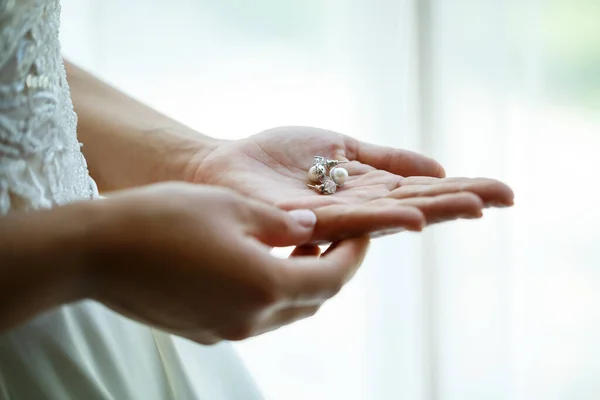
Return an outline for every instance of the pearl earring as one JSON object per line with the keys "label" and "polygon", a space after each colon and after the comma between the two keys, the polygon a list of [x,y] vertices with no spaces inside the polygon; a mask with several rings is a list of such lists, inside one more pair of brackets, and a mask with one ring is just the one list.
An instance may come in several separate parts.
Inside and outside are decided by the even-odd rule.
{"label": "pearl earring", "polygon": [[338,187],[342,187],[345,183],[349,175],[348,172],[345,168],[339,167],[335,167],[330,170],[330,177],[333,181]]}
{"label": "pearl earring", "polygon": [[329,160],[320,156],[313,156],[313,165],[309,170],[307,175],[309,180],[314,183],[321,183],[321,185],[308,184],[308,187],[326,195],[330,195],[335,193],[338,187],[342,187],[348,178],[348,173],[346,169],[336,166],[341,162],[337,160]]}
{"label": "pearl earring", "polygon": [[327,172],[325,166],[322,164],[315,164],[309,169],[308,173],[308,177],[310,181],[315,183],[319,182],[323,183],[325,180],[327,176]]}

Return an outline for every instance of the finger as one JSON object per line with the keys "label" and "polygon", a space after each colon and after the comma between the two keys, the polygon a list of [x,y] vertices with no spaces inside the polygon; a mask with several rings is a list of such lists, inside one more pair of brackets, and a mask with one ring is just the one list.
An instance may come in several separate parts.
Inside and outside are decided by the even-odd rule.
{"label": "finger", "polygon": [[220,343],[223,339],[216,336],[212,334],[205,333],[171,332],[179,336],[180,336],[190,340],[199,344],[208,346],[209,345],[214,345]]}
{"label": "finger", "polygon": [[421,231],[426,223],[425,216],[418,208],[400,204],[397,200],[387,199],[380,199],[358,204],[339,204],[322,207],[314,210],[317,216],[317,223],[312,238],[313,242],[334,242],[345,238],[361,236],[384,230],[398,230]]}
{"label": "finger", "polygon": [[349,150],[349,158],[354,159],[362,163],[370,165],[375,168],[393,173],[402,176],[411,176],[418,175],[422,176],[445,177],[445,172],[443,168],[439,163],[432,159],[423,155],[410,151],[381,146],[349,139],[347,146]]}
{"label": "finger", "polygon": [[478,218],[482,216],[482,210],[484,206],[482,200],[475,194],[464,192],[465,193],[444,194],[439,196],[414,198],[400,200],[402,204],[406,204],[415,207],[419,208],[426,218],[428,225],[460,218]]}
{"label": "finger", "polygon": [[270,314],[267,318],[259,322],[258,327],[253,333],[253,336],[255,336],[276,330],[282,327],[313,316],[317,313],[320,308],[320,304],[315,306],[293,307],[285,308]]}
{"label": "finger", "polygon": [[448,178],[440,179],[425,177],[409,177],[402,180],[399,188],[390,193],[390,197],[399,198],[429,196],[433,196],[441,194],[465,191],[471,192],[477,194],[483,201],[486,205],[503,207],[513,205],[514,201],[514,193],[508,186],[503,183],[496,180],[484,178]]}
{"label": "finger", "polygon": [[258,202],[249,202],[247,217],[247,233],[268,246],[281,247],[305,244],[310,241],[317,218],[313,211],[309,210],[294,210],[287,212],[266,204]]}
{"label": "finger", "polygon": [[321,250],[319,246],[315,245],[305,245],[303,246],[299,246],[294,249],[290,255],[290,257],[300,257],[311,256],[316,257],[320,256],[321,252]]}
{"label": "finger", "polygon": [[367,252],[369,240],[366,236],[344,240],[335,244],[322,256],[318,258],[308,257],[302,257],[285,260],[279,269],[280,276],[279,280],[283,294],[295,305],[317,305],[336,294],[353,275],[361,264]]}

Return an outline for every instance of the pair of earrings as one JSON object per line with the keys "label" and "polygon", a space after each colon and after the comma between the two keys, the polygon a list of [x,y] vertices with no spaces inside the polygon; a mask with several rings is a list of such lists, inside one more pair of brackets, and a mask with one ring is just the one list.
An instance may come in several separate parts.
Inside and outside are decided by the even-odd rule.
{"label": "pair of earrings", "polygon": [[341,162],[337,160],[328,160],[320,156],[314,156],[313,165],[308,172],[308,177],[311,182],[316,183],[321,183],[320,185],[308,184],[308,187],[313,189],[323,194],[330,195],[335,193],[338,187],[342,187],[349,175],[346,169],[336,166]]}

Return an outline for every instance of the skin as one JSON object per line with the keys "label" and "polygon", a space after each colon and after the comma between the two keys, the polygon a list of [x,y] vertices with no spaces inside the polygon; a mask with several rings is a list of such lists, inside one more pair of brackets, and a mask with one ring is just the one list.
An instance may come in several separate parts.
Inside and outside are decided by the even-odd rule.
{"label": "skin", "polygon": [[[493,179],[479,178],[444,178],[446,172],[437,162],[425,156],[409,151],[378,146],[360,141],[338,133],[309,127],[285,127],[272,129],[239,141],[215,140],[199,133],[155,111],[104,83],[78,67],[67,63],[67,71],[75,108],[79,117],[79,135],[90,170],[101,190],[110,191],[168,180],[223,186],[286,210],[308,208],[329,215],[334,224],[326,227],[320,218],[312,242],[331,242],[353,235],[370,235],[376,237],[405,230],[420,230],[424,225],[462,218],[480,218],[484,207],[513,205],[513,193],[509,187]],[[307,173],[315,154],[330,158],[353,161],[343,164],[350,174],[347,184],[333,196],[324,196],[307,187]],[[405,220],[368,218],[369,213],[377,215],[393,209],[409,212],[419,209],[425,220],[420,228]],[[359,204],[363,218],[352,220],[352,226],[343,221],[356,210]],[[136,163],[131,163],[131,149],[135,149]]]}
{"label": "skin", "polygon": [[[383,205],[390,207],[416,207],[425,215],[427,225],[462,218],[479,218],[484,207],[506,207],[513,204],[513,193],[506,185],[493,179],[481,178],[441,178],[446,174],[437,162],[415,153],[368,144],[334,132],[309,127],[284,127],[270,130],[240,141],[224,143],[207,155],[193,157],[188,165],[188,175],[184,178],[192,182],[210,184],[234,188],[241,193],[287,209],[307,208],[316,209],[322,208],[339,211],[339,223],[353,211],[352,207],[360,204],[367,208],[377,209]],[[347,169],[350,175],[345,185],[335,195],[324,196],[307,187],[307,171],[315,154],[322,154],[332,159],[348,161],[340,165]],[[370,224],[366,218],[362,224],[351,227],[339,225],[339,231],[331,233],[330,239],[337,239],[350,232],[379,235],[387,229]]]}
{"label": "skin", "polygon": [[[325,301],[336,294],[360,266],[368,246],[368,236],[381,236],[405,230],[421,231],[426,225],[461,218],[479,218],[485,206],[511,206],[514,194],[506,185],[492,179],[444,178],[445,172],[437,162],[416,153],[367,144],[334,132],[304,127],[276,128],[237,142],[210,139],[160,114],[107,85],[73,65],[67,64],[68,79],[79,120],[78,129],[92,176],[109,196],[108,200],[81,202],[45,211],[18,213],[3,217],[0,226],[0,330],[7,330],[55,306],[91,297],[129,317],[208,345],[223,340],[239,340],[268,331],[314,314]],[[344,188],[332,196],[323,196],[306,187],[306,172],[315,154],[347,161],[344,166],[351,174]],[[304,227],[285,210],[313,209],[317,224]],[[268,251],[274,246],[297,246],[289,260],[273,258]],[[335,242],[322,257],[315,243]],[[79,222],[65,225],[65,220]]]}
{"label": "skin", "polygon": [[[369,242],[365,236],[338,242],[319,257],[317,247],[298,247],[289,259],[279,259],[270,254],[270,246],[286,246],[307,241],[312,236],[313,224],[302,224],[285,211],[245,197],[227,189],[181,183],[161,183],[118,193],[106,200],[81,202],[44,211],[12,214],[4,218],[0,227],[0,252],[3,262],[0,271],[0,330],[8,330],[42,312],[63,304],[89,298],[94,299],[131,318],[204,344],[212,344],[222,340],[239,340],[265,332],[312,315],[350,279],[364,258]],[[65,219],[79,223],[64,224]]]}

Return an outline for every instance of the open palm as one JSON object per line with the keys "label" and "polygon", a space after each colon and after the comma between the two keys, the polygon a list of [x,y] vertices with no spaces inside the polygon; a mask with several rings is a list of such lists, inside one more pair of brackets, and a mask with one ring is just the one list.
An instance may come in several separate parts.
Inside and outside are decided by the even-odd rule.
{"label": "open palm", "polygon": [[[265,131],[240,141],[226,142],[219,146],[194,168],[196,182],[230,187],[241,193],[276,205],[284,209],[304,208],[317,209],[324,207],[343,213],[343,209],[367,212],[386,207],[415,207],[422,211],[429,223],[464,217],[471,218],[481,216],[481,208],[488,206],[511,206],[513,199],[512,191],[505,185],[492,179],[476,178],[446,178],[443,168],[434,160],[412,152],[368,144],[338,133],[320,129],[304,127],[283,127]],[[322,195],[307,187],[307,173],[315,155],[345,161],[343,167],[350,172],[346,184],[333,195]],[[357,204],[367,208],[356,209]]]}

